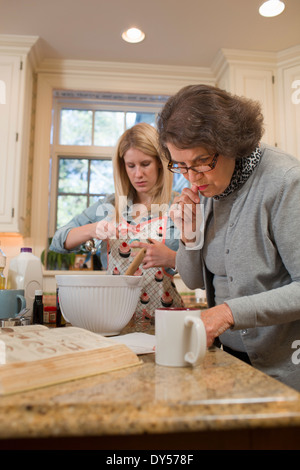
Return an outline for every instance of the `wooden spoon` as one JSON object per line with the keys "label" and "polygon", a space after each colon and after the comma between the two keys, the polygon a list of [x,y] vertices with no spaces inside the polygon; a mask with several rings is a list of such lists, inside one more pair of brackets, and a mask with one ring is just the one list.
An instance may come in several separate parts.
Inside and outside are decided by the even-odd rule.
{"label": "wooden spoon", "polygon": [[135,257],[125,272],[125,275],[134,275],[134,274],[143,260],[145,256],[146,252],[146,248],[141,248],[143,249],[140,249]]}

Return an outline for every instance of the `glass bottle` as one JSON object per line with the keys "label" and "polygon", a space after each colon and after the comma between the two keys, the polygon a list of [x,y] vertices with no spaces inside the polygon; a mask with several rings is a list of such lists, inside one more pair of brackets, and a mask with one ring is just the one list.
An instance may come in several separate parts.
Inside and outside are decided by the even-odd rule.
{"label": "glass bottle", "polygon": [[35,293],[35,297],[33,307],[33,324],[43,324],[43,292],[40,290],[36,290]]}
{"label": "glass bottle", "polygon": [[6,257],[2,250],[0,248],[0,289],[6,289],[6,279],[3,272],[6,265]]}
{"label": "glass bottle", "polygon": [[64,318],[61,312],[59,301],[59,288],[57,288],[56,293],[56,326],[59,327],[64,327],[66,323]]}
{"label": "glass bottle", "polygon": [[2,267],[0,267],[0,290],[2,289],[3,291],[6,287],[6,281],[5,277],[3,273],[4,268]]}

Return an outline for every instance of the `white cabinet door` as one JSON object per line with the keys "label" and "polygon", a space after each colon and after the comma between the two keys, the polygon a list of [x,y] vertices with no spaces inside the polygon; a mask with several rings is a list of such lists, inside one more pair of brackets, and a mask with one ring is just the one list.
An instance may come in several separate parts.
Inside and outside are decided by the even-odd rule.
{"label": "white cabinet door", "polygon": [[262,112],[264,116],[264,124],[265,132],[262,141],[272,146],[276,146],[275,127],[274,83],[274,70],[259,70],[259,69],[243,67],[244,68],[237,68],[235,74],[235,88],[234,92],[238,95],[242,95],[246,97],[260,102],[262,108]]}
{"label": "white cabinet door", "polygon": [[283,78],[282,89],[284,112],[281,121],[281,127],[284,131],[283,139],[284,141],[284,147],[286,151],[296,156],[300,159],[300,64],[295,66],[287,67],[283,72]]}
{"label": "white cabinet door", "polygon": [[217,77],[217,82],[219,86],[234,94],[258,101],[260,102],[264,119],[264,124],[265,132],[263,136],[262,141],[275,147],[278,143],[276,113],[277,108],[275,79],[277,72],[276,57],[272,54],[265,53],[261,54],[255,52],[238,50],[222,49],[219,53],[216,61],[214,65],[214,69]]}
{"label": "white cabinet door", "polygon": [[21,72],[20,67],[21,61],[19,56],[0,55],[0,60],[0,152],[0,232],[13,232],[18,231],[18,216],[19,196],[20,174],[20,153],[18,141],[19,135],[20,104]]}

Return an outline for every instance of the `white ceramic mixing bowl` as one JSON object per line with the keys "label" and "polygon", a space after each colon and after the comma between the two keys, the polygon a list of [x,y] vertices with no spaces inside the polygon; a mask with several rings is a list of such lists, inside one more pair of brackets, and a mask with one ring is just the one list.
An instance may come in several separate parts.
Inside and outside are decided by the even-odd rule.
{"label": "white ceramic mixing bowl", "polygon": [[105,336],[117,335],[128,323],[135,311],[141,292],[143,280],[142,276],[108,275],[56,275],[56,280],[59,291],[59,298],[61,310],[64,318],[74,326],[80,327]]}

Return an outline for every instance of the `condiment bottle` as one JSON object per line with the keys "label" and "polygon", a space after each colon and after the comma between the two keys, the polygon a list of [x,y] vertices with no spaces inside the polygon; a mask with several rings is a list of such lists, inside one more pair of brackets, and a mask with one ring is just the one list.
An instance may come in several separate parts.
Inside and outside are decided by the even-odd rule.
{"label": "condiment bottle", "polygon": [[5,289],[6,287],[6,280],[4,275],[3,272],[6,265],[6,257],[2,250],[0,248],[0,289]]}
{"label": "condiment bottle", "polygon": [[59,288],[57,288],[56,293],[56,326],[59,327],[64,327],[66,323],[64,318],[61,312],[59,301]]}
{"label": "condiment bottle", "polygon": [[57,310],[55,306],[46,306],[44,307],[43,320],[44,324],[46,324],[49,326],[55,326],[56,328],[56,317],[57,319],[56,310]]}
{"label": "condiment bottle", "polygon": [[35,293],[35,297],[33,305],[33,324],[43,324],[43,292],[40,290],[36,290]]}

